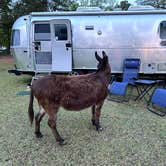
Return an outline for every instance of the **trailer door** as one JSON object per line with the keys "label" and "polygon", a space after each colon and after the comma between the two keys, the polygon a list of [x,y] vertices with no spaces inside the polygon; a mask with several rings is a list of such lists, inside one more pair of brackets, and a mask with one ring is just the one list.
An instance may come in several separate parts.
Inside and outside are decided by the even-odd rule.
{"label": "trailer door", "polygon": [[39,21],[41,22],[34,22],[33,31],[34,29],[34,35],[32,43],[32,54],[34,57],[36,72],[51,72],[52,60],[51,40],[51,36],[50,23],[49,22],[45,22]]}
{"label": "trailer door", "polygon": [[51,23],[51,32],[52,50],[52,71],[59,72],[68,72],[72,71],[72,51],[71,34],[71,24],[69,20],[63,19],[61,20],[52,20]]}

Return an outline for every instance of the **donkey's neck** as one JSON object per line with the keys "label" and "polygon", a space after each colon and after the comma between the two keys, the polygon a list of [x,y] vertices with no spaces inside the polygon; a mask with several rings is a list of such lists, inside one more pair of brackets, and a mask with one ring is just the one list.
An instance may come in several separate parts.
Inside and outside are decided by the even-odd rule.
{"label": "donkey's neck", "polygon": [[105,87],[108,87],[110,79],[109,78],[110,73],[109,75],[103,71],[97,71],[97,73],[96,73],[98,78],[99,78],[103,85],[105,85]]}

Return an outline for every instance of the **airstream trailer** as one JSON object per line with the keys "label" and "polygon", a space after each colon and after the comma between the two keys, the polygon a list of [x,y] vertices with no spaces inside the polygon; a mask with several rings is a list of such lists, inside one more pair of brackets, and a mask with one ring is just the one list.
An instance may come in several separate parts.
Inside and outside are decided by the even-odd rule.
{"label": "airstream trailer", "polygon": [[145,74],[166,75],[166,10],[157,10],[109,11],[111,12],[105,11],[94,10],[85,11],[79,10],[74,12],[34,12],[29,15],[23,16],[16,20],[12,28],[11,51],[15,61],[15,69],[9,71],[16,74],[41,73],[68,73],[74,71],[87,71],[96,69],[95,51],[101,52],[103,50],[107,53],[111,65],[112,73],[121,73],[122,71],[123,62],[124,58],[140,58],[141,62],[140,73]]}

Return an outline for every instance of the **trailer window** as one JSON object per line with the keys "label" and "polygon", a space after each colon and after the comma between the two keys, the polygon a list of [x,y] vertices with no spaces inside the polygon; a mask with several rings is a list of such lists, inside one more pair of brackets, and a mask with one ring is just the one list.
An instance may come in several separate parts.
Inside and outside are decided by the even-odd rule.
{"label": "trailer window", "polygon": [[67,40],[67,28],[66,24],[55,24],[54,27],[55,32],[55,36],[56,40]]}
{"label": "trailer window", "polygon": [[35,33],[50,33],[50,25],[48,24],[35,24]]}
{"label": "trailer window", "polygon": [[166,21],[164,21],[160,23],[160,38],[162,39],[166,39]]}
{"label": "trailer window", "polygon": [[35,40],[38,41],[47,41],[51,40],[50,25],[51,24],[46,23],[42,23],[40,24],[35,24],[34,33],[35,31]]}
{"label": "trailer window", "polygon": [[12,30],[11,42],[11,46],[19,46],[20,44],[20,30]]}

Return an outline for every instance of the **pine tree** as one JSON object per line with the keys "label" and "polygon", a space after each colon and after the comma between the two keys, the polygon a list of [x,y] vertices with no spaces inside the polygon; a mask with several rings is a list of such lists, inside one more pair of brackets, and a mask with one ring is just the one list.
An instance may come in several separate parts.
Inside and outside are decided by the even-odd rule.
{"label": "pine tree", "polygon": [[4,46],[7,47],[7,51],[9,54],[10,44],[10,34],[12,25],[14,21],[12,16],[11,15],[11,2],[12,4],[11,0],[1,0],[0,3],[0,37],[1,35],[0,40],[0,46]]}
{"label": "pine tree", "polygon": [[77,10],[75,9],[79,6],[76,0],[52,0],[50,3],[50,10],[53,11],[61,10],[66,11]]}
{"label": "pine tree", "polygon": [[12,0],[0,0],[0,17],[1,15],[0,22],[0,45],[3,46],[7,47],[7,51],[9,54],[10,48],[10,43],[11,29],[14,22],[17,18],[23,15],[29,14],[30,12],[37,11],[47,11],[48,7],[47,2],[47,0],[35,0],[37,1],[31,0],[25,0],[17,1],[14,3],[13,4]]}

